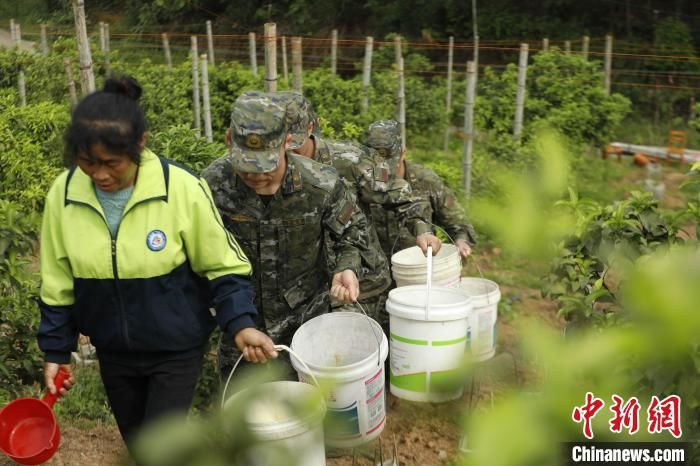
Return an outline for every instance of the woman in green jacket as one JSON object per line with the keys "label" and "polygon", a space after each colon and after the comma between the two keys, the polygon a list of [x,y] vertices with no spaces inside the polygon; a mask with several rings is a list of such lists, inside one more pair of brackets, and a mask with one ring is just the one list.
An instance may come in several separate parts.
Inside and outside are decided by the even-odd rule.
{"label": "woman in green jacket", "polygon": [[122,436],[128,445],[142,425],[173,410],[185,411],[189,408],[201,368],[207,340],[217,323],[250,362],[263,362],[278,355],[270,338],[255,329],[249,262],[234,238],[225,229],[213,203],[207,183],[194,173],[158,157],[146,148],[145,118],[137,102],[142,90],[132,78],[108,79],[103,91],[90,94],[75,108],[66,137],[66,161],[70,168],[59,176],[47,195],[41,234],[41,274],[39,346],[45,354],[45,379],[48,390],[65,394],[74,382],[72,375],[63,387],[54,387],[53,380],[60,367],[70,371],[71,352],[75,350],[79,333],[89,336],[97,351],[103,383]]}

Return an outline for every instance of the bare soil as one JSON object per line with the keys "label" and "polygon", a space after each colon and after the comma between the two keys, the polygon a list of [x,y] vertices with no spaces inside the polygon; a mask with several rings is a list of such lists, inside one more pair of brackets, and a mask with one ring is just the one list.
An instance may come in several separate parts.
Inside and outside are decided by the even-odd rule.
{"label": "bare soil", "polygon": [[[14,45],[11,40],[11,36],[9,31],[0,27],[0,47],[10,48]],[[34,49],[35,43],[31,41],[21,40],[20,46],[21,50],[29,51]]]}
{"label": "bare soil", "polygon": [[[386,426],[382,435],[382,448],[385,461],[393,457],[393,438],[396,436],[400,465],[437,465],[444,464],[448,458],[454,458],[460,437],[459,415],[468,403],[468,394],[461,400],[444,404],[419,404],[406,402],[389,395],[389,407]],[[61,446],[53,458],[45,464],[49,466],[134,466],[126,457],[127,452],[117,428],[113,426],[102,426],[85,429],[63,425],[62,430]],[[379,458],[379,441],[375,442],[354,452],[356,465],[374,465],[372,459],[376,453]],[[349,466],[353,464],[353,450],[336,450],[329,452],[328,466]],[[16,464],[4,457],[0,461],[0,466],[8,466]]]}

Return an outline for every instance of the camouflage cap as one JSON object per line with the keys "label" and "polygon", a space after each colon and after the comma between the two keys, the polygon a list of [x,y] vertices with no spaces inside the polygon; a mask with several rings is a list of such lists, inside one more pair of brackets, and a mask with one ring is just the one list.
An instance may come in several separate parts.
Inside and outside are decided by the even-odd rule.
{"label": "camouflage cap", "polygon": [[289,130],[292,134],[292,148],[298,148],[303,144],[307,136],[308,123],[312,123],[315,131],[317,124],[317,117],[313,109],[312,103],[300,93],[291,91],[278,94],[285,94],[288,100],[287,109],[287,122],[289,126]]}
{"label": "camouflage cap", "polygon": [[300,147],[304,142],[307,136],[307,129],[309,122],[314,124],[313,134],[319,133],[319,129],[317,123],[317,117],[313,109],[311,102],[307,99],[298,91],[284,91],[270,92],[250,91],[247,95],[267,98],[281,107],[286,109],[286,119],[288,130],[292,135],[292,140],[290,144],[290,149],[294,149]]}
{"label": "camouflage cap", "polygon": [[233,167],[236,171],[254,173],[270,172],[277,167],[280,155],[280,149],[286,140],[287,129],[285,107],[269,98],[267,94],[255,91],[242,94],[234,103],[231,115],[231,134],[232,144],[231,151]]}
{"label": "camouflage cap", "polygon": [[366,133],[365,141],[365,145],[376,150],[379,155],[383,157],[388,158],[400,155],[401,145],[401,140],[400,127],[398,122],[394,120],[380,120],[370,124]]}

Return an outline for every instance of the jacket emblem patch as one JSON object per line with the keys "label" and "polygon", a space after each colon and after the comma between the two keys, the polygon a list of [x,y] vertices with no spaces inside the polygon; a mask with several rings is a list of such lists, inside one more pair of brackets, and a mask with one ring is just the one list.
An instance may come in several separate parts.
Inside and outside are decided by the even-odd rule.
{"label": "jacket emblem patch", "polygon": [[164,232],[160,230],[151,230],[147,235],[146,241],[148,248],[152,251],[158,251],[162,250],[166,246],[167,240],[166,236]]}

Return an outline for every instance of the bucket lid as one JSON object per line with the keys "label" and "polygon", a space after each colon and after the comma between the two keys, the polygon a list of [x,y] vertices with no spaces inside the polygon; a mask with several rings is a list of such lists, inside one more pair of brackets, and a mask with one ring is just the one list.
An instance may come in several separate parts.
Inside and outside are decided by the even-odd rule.
{"label": "bucket lid", "polygon": [[[426,257],[418,246],[414,246],[394,253],[391,258],[391,262],[392,266],[409,267],[425,268],[426,264]],[[453,261],[460,262],[459,252],[457,247],[451,244],[442,244],[440,250],[433,258],[433,265],[441,264],[445,262]]]}
{"label": "bucket lid", "polygon": [[262,384],[242,391],[232,396],[225,404],[225,411],[237,403],[247,403],[243,409],[245,422],[248,430],[261,440],[274,440],[292,437],[313,429],[322,422],[326,412],[326,407],[320,390],[316,387],[302,382],[284,381],[276,381]]}
{"label": "bucket lid", "polygon": [[499,301],[501,296],[498,284],[490,280],[478,277],[462,277],[460,286],[463,292],[468,296],[472,298],[475,307],[480,307],[495,304]]}
{"label": "bucket lid", "polygon": [[[472,310],[472,300],[459,289],[433,286],[430,291],[430,322],[438,321],[457,320],[468,317]],[[408,319],[425,321],[425,311],[427,291],[427,286],[421,285],[410,285],[396,288],[390,291],[387,303],[387,312],[391,315]]]}

